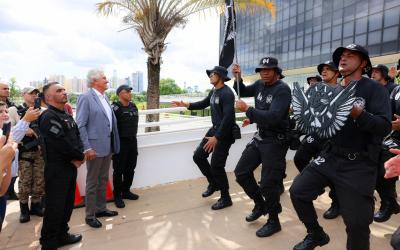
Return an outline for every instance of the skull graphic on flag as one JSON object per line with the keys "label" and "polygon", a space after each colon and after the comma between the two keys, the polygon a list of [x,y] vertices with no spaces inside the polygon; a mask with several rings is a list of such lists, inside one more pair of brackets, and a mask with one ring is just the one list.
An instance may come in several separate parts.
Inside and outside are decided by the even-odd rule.
{"label": "skull graphic on flag", "polygon": [[353,106],[353,104],[356,100],[355,96],[355,88],[357,84],[357,81],[351,81],[347,87],[338,92],[336,88],[330,86],[323,82],[317,84],[309,88],[305,94],[298,83],[294,83],[294,88],[292,97],[293,113],[299,129],[304,133],[309,134],[315,133],[321,138],[331,138],[343,127],[348,118]]}

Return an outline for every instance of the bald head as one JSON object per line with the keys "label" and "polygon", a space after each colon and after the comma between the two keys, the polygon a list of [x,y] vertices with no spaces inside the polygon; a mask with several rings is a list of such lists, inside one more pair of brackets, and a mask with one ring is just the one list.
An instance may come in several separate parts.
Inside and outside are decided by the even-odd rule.
{"label": "bald head", "polygon": [[7,82],[1,81],[0,82],[0,101],[6,101],[6,99],[10,96],[10,92],[9,85]]}

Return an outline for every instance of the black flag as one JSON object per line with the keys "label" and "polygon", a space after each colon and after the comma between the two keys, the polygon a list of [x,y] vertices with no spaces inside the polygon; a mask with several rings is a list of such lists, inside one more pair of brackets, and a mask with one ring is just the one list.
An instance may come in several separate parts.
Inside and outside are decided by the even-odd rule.
{"label": "black flag", "polygon": [[234,1],[232,0],[225,0],[225,7],[226,5],[225,14],[225,22],[224,37],[224,41],[219,60],[219,65],[224,67],[227,68],[233,63],[235,52],[235,37],[236,17],[234,7]]}

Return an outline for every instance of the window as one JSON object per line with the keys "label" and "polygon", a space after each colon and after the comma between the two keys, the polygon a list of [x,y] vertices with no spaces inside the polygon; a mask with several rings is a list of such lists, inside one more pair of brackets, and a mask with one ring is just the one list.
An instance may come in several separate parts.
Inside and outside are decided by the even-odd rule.
{"label": "window", "polygon": [[299,37],[298,36],[297,41],[296,48],[298,49],[302,49],[303,47],[303,36]]}
{"label": "window", "polygon": [[348,22],[350,23],[346,23],[344,24],[343,33],[343,37],[353,36],[353,32],[354,30],[353,25],[354,27],[354,22]]}
{"label": "window", "polygon": [[311,55],[311,47],[308,47],[304,49],[304,57],[312,56]]}
{"label": "window", "polygon": [[366,44],[366,34],[362,34],[364,35],[359,35],[355,36],[355,43],[360,45],[365,46]]}
{"label": "window", "polygon": [[356,21],[356,34],[358,34],[365,33],[367,30],[367,18],[361,18]]}
{"label": "window", "polygon": [[381,31],[379,30],[377,31],[376,31],[368,33],[368,45],[375,44],[379,44],[381,41]]}
{"label": "window", "polygon": [[324,29],[322,33],[322,42],[327,42],[331,40],[331,30],[329,27],[328,29]]}
{"label": "window", "polygon": [[343,39],[343,40],[342,44],[345,46],[346,46],[353,43],[353,37],[348,37],[350,38]]}
{"label": "window", "polygon": [[322,14],[322,6],[317,6],[319,7],[315,7],[314,10],[314,17],[320,17]]}
{"label": "window", "polygon": [[366,1],[359,1],[356,6],[356,15],[357,19],[359,17],[363,17],[368,15],[368,2]]}
{"label": "window", "polygon": [[369,31],[377,30],[382,28],[382,12],[372,15],[369,16]]}
{"label": "window", "polygon": [[320,47],[322,46],[319,45],[315,45],[317,46],[313,46],[312,51],[312,55],[315,56],[320,54]]}
{"label": "window", "polygon": [[334,25],[339,24],[343,23],[342,22],[342,10],[337,10],[339,11],[335,11],[333,15],[333,20],[332,20]]}
{"label": "window", "polygon": [[319,31],[315,32],[314,31],[313,38],[313,45],[320,44],[321,42],[321,32]]}
{"label": "window", "polygon": [[307,46],[311,46],[312,40],[312,36],[313,35],[309,34],[305,36],[304,46],[309,47]]}
{"label": "window", "polygon": [[321,49],[321,53],[323,54],[330,53],[330,42],[328,42],[323,44],[322,43]]}
{"label": "window", "polygon": [[294,40],[290,40],[289,43],[289,50],[295,50],[295,46],[296,40],[292,39]]}
{"label": "window", "polygon": [[336,26],[334,26],[332,30],[332,39],[340,39],[341,37],[342,30],[342,26],[340,25]]}
{"label": "window", "polygon": [[344,9],[344,19],[345,23],[347,21],[353,20],[354,18],[355,5],[351,5],[353,6],[349,6]]}
{"label": "window", "polygon": [[398,39],[398,31],[399,27],[398,26],[394,26],[394,27],[384,29],[383,36],[383,42],[386,42],[396,40]]}
{"label": "window", "polygon": [[396,8],[395,8],[388,10],[385,11],[384,20],[384,26],[386,27],[399,24],[399,19],[400,7]]}

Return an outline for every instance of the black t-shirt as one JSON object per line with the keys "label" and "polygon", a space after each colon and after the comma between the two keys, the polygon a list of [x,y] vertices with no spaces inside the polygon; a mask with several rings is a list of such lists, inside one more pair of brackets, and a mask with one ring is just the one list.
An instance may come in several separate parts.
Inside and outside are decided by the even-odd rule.
{"label": "black t-shirt", "polygon": [[356,88],[355,96],[361,98],[365,103],[365,108],[362,114],[355,120],[349,117],[345,124],[336,136],[335,136],[329,140],[336,146],[344,148],[350,148],[356,151],[367,151],[370,144],[380,146],[384,137],[391,131],[391,108],[390,108],[388,91],[378,83],[368,78],[362,77],[362,79],[358,81]]}
{"label": "black t-shirt", "polygon": [[129,138],[136,137],[137,135],[138,127],[138,123],[139,117],[138,110],[136,106],[133,102],[129,102],[128,106],[123,106],[121,102],[117,101],[119,102],[115,102],[111,105],[117,120],[117,124],[119,135],[122,138],[131,137]]}
{"label": "black t-shirt", "polygon": [[210,106],[211,110],[211,115],[213,127],[216,129],[215,135],[217,139],[225,138],[230,139],[232,138],[232,128],[235,123],[235,112],[234,105],[235,97],[232,91],[228,86],[224,85],[222,88],[216,89],[211,90],[207,97],[199,102],[190,103],[188,110],[196,110],[203,109]]}
{"label": "black t-shirt", "polygon": [[[256,82],[246,87],[241,80],[240,83],[240,93],[242,97],[255,97],[255,108],[251,107],[247,110],[246,115],[252,123],[257,123],[258,130],[265,132],[283,133],[289,130],[289,109],[291,101],[291,91],[288,85],[284,82],[280,80],[271,85],[267,85],[261,80],[257,80]],[[235,80],[234,88],[237,93],[237,83]]]}

